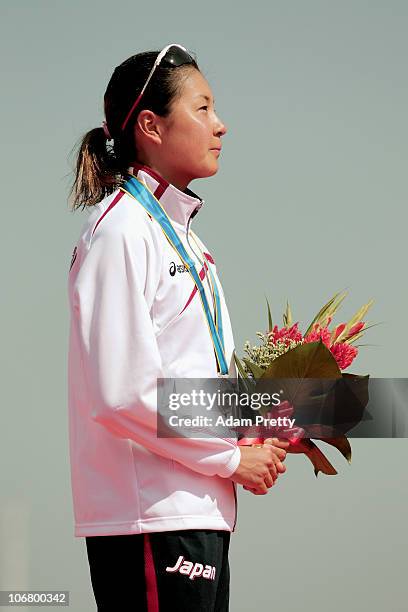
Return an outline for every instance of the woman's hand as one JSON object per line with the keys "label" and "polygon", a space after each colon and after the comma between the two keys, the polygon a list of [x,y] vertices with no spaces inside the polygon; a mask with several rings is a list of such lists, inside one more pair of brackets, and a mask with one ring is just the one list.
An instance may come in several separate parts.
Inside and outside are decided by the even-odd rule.
{"label": "woman's hand", "polygon": [[[283,474],[286,470],[286,467],[283,463],[286,457],[286,450],[291,443],[287,440],[282,440],[278,438],[274,437],[275,438],[268,438],[264,440],[263,444],[256,444],[252,447],[262,448],[266,446],[272,450],[272,456],[275,466],[276,471],[275,472],[276,476],[273,478],[273,482],[269,486],[273,486],[279,475],[279,473]],[[255,494],[261,494],[258,488],[249,487],[244,484],[244,489],[248,490]]]}
{"label": "woman's hand", "polygon": [[[276,463],[281,461],[273,450],[272,444],[266,444],[259,447],[255,446],[240,446],[241,456],[241,461],[236,470],[229,478],[239,484],[243,485],[245,489],[249,490],[257,495],[263,495],[267,493],[269,488],[273,485],[278,475],[277,472],[278,469]],[[283,449],[279,449],[280,453],[285,453]]]}
{"label": "woman's hand", "polygon": [[289,440],[281,439],[276,437],[272,438],[266,438],[264,441],[264,445],[270,445],[276,457],[277,458],[275,462],[277,469],[279,473],[284,473],[286,470],[286,466],[281,462],[285,460],[287,452],[286,450],[290,444]]}

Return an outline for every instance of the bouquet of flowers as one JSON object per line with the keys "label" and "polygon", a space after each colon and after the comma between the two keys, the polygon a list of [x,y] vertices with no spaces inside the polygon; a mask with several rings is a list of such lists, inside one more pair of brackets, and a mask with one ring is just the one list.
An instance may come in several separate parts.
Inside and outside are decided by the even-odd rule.
{"label": "bouquet of flowers", "polygon": [[[351,464],[351,446],[345,434],[361,420],[368,398],[368,375],[364,376],[343,373],[351,364],[358,353],[357,341],[369,327],[363,319],[374,300],[361,307],[349,321],[330,328],[334,316],[347,293],[343,292],[336,294],[321,308],[304,333],[299,330],[298,322],[294,322],[288,301],[283,317],[283,328],[273,324],[268,299],[268,329],[265,333],[257,332],[262,342],[259,346],[251,346],[249,341],[245,342],[244,350],[247,356],[240,360],[234,351],[234,357],[238,371],[238,386],[243,386],[247,392],[252,393],[268,386],[269,391],[274,378],[279,380],[279,389],[284,392],[287,399],[271,409],[263,407],[260,411],[265,417],[288,417],[293,414],[316,415],[313,407],[319,406],[319,422],[302,423],[302,427],[276,427],[274,435],[288,439],[290,443],[286,452],[305,454],[313,464],[315,475],[320,471],[331,476],[338,473],[311,438],[323,441],[337,448]],[[315,389],[325,382],[335,381],[337,387],[335,394],[328,391],[318,393]],[[240,439],[239,444],[263,443],[263,437]],[[328,415],[326,425],[324,412]]]}

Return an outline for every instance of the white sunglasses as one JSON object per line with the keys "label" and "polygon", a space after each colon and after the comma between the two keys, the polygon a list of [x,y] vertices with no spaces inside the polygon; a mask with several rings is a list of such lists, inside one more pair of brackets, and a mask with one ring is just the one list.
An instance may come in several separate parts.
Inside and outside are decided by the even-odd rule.
{"label": "white sunglasses", "polygon": [[128,122],[143,94],[157,67],[161,62],[171,67],[192,63],[194,60],[186,48],[178,44],[172,43],[163,48],[159,53],[156,59],[145,83],[139,95],[127,115],[121,127],[121,132],[125,129]]}

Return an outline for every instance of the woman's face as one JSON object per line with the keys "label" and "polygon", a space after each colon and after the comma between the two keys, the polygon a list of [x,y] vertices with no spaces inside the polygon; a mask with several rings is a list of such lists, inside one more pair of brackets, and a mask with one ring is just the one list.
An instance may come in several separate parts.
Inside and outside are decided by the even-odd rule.
{"label": "woman's face", "polygon": [[181,94],[173,103],[170,114],[164,118],[156,115],[150,111],[141,111],[137,123],[142,130],[144,135],[142,142],[137,135],[142,161],[158,171],[166,179],[180,189],[184,189],[192,179],[211,176],[217,173],[220,154],[221,138],[228,130],[216,114],[212,92],[207,81],[197,69],[189,69],[183,79]]}

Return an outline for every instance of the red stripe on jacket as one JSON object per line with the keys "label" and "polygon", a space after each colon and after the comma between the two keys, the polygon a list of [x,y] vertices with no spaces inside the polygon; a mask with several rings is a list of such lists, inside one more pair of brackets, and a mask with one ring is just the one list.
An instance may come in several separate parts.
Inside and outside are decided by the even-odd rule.
{"label": "red stripe on jacket", "polygon": [[124,194],[124,192],[123,191],[119,191],[119,192],[115,197],[109,206],[106,210],[101,216],[98,220],[93,230],[92,235],[92,237],[94,233],[99,224],[108,212],[114,207]]}

